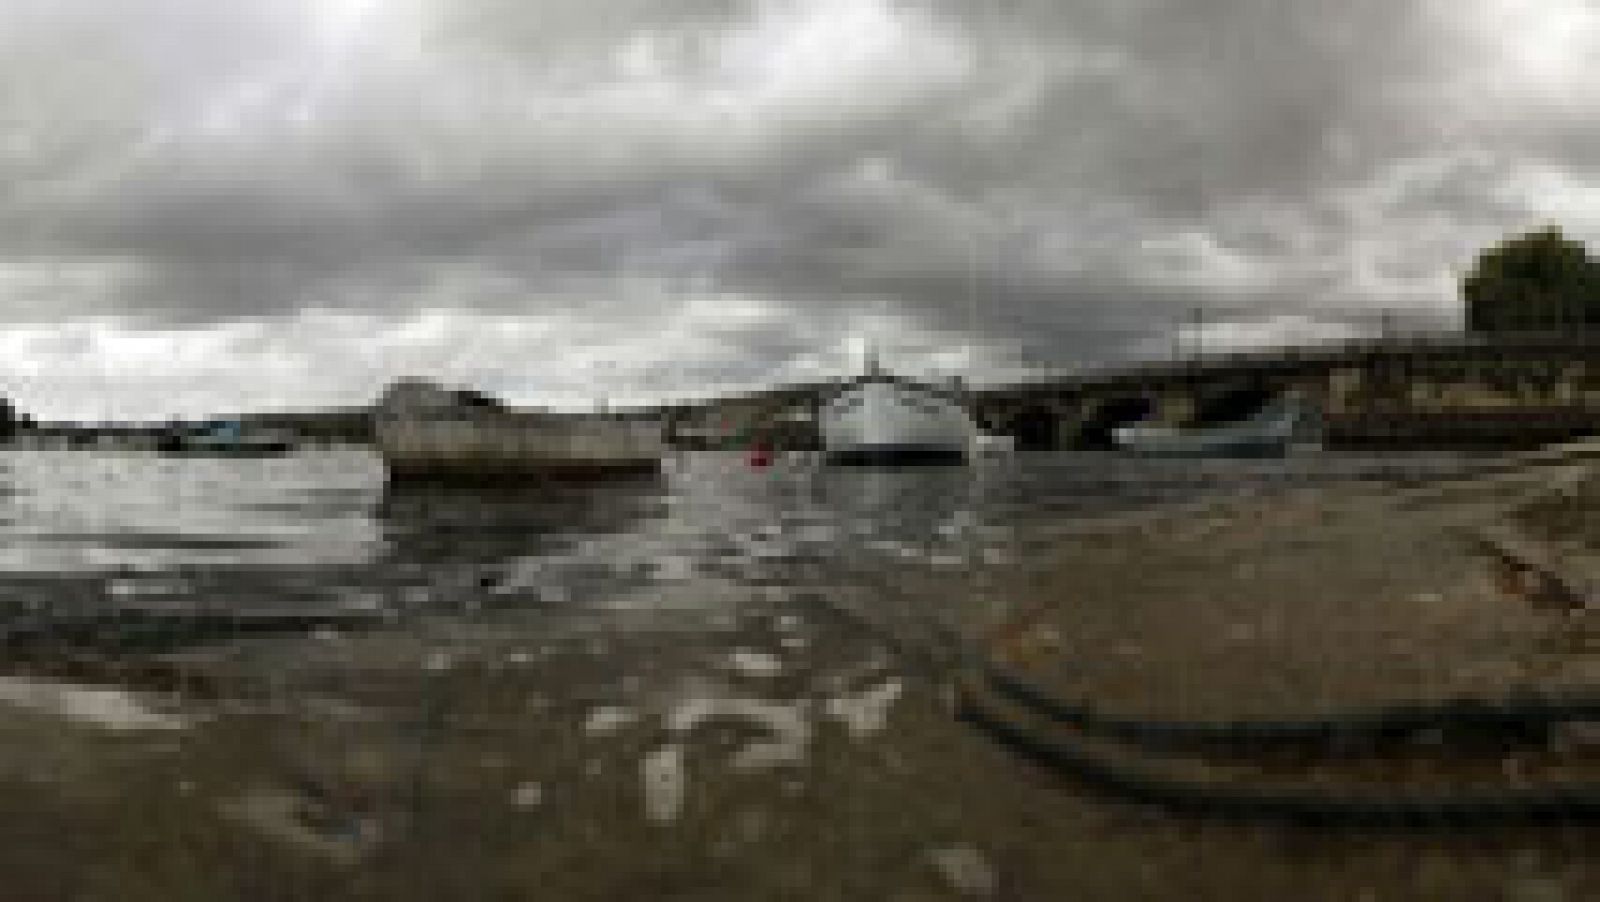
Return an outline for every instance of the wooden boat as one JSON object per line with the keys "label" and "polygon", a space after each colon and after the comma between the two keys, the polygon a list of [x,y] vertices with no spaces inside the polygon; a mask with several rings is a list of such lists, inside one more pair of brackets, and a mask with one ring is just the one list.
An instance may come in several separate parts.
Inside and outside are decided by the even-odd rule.
{"label": "wooden boat", "polygon": [[411,382],[393,388],[379,404],[374,420],[374,442],[392,480],[493,481],[520,479],[581,480],[659,472],[668,449],[658,417],[607,413],[583,414],[508,410],[495,403],[463,403],[462,394]]}

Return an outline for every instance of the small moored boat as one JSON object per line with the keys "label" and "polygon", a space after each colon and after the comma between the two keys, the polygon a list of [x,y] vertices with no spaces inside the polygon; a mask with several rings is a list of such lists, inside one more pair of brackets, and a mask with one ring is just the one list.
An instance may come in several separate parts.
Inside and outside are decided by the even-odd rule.
{"label": "small moored boat", "polygon": [[410,379],[391,388],[379,402],[374,419],[374,441],[392,480],[492,481],[506,479],[578,480],[659,472],[668,449],[658,417],[609,413],[584,414],[510,410],[472,393],[454,392]]}
{"label": "small moored boat", "polygon": [[272,457],[287,454],[295,448],[295,442],[289,436],[278,433],[262,432],[248,432],[237,421],[221,421],[195,432],[171,432],[157,440],[156,447],[159,452],[170,455],[190,456],[243,457]]}
{"label": "small moored boat", "polygon": [[1239,422],[1205,427],[1174,427],[1144,424],[1136,424],[1112,429],[1111,441],[1119,449],[1144,455],[1244,457],[1279,456],[1318,444],[1318,418],[1311,406],[1296,396],[1284,396],[1269,404],[1254,415]]}

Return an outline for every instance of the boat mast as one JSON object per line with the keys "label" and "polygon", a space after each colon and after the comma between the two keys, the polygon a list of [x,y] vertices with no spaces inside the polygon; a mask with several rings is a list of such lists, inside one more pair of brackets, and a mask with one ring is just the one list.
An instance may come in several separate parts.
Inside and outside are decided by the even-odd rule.
{"label": "boat mast", "polygon": [[975,367],[976,301],[976,281],[977,249],[975,242],[967,241],[967,277],[966,281],[967,309],[966,351],[964,355],[968,369],[968,378],[961,387],[965,389],[970,389],[972,371]]}

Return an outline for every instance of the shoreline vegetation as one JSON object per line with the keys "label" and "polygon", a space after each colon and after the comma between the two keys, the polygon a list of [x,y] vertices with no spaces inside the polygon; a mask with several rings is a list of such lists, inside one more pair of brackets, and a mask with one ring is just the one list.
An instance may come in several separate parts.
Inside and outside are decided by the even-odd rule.
{"label": "shoreline vegetation", "polygon": [[[13,655],[2,686],[1,861],[14,899],[858,898],[1575,899],[1600,897],[1594,826],[1513,827],[1413,836],[1193,820],[1102,796],[1021,758],[951,715],[947,656],[930,651],[951,630],[1060,697],[1090,698],[1104,714],[1195,720],[1303,717],[1398,702],[1600,687],[1595,578],[1600,569],[1600,442],[1580,442],[1513,457],[1471,478],[1407,486],[1344,484],[1190,503],[1129,515],[1036,524],[1018,538],[1014,567],[957,578],[920,560],[883,572],[884,591],[831,598],[807,630],[816,659],[792,706],[762,700],[747,689],[799,679],[748,653],[728,684],[662,697],[660,710],[617,708],[597,689],[619,681],[661,685],[696,653],[683,628],[631,631],[559,620],[485,626],[433,618],[398,630],[315,630],[313,636],[259,636],[194,653]],[[1389,792],[1600,781],[1600,736],[1593,721],[1562,724],[1540,736],[1457,743],[1454,736],[1424,736],[1385,756],[1197,755],[1176,764],[1187,777],[1232,785],[1270,779],[1336,790],[1354,785]],[[784,614],[727,628],[794,633]],[[877,642],[883,659],[854,652]]]}

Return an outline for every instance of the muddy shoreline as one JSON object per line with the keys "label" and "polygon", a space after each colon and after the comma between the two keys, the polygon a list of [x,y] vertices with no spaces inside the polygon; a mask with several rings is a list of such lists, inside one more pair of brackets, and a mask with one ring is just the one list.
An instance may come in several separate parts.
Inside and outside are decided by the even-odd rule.
{"label": "muddy shoreline", "polygon": [[[1096,795],[1018,757],[953,718],[943,673],[902,653],[933,639],[922,618],[950,625],[1052,688],[1142,715],[1196,717],[1300,714],[1398,698],[1600,684],[1592,614],[1543,609],[1508,594],[1469,534],[1506,516],[1580,570],[1594,495],[1581,467],[1542,464],[1452,485],[1318,487],[1192,504],[1125,517],[1038,523],[995,565],[909,559],[876,574],[883,592],[823,593],[802,584],[728,587],[726,600],[652,593],[581,618],[553,609],[419,617],[382,628],[255,636],[166,656],[84,652],[13,658],[0,785],[8,800],[0,857],[15,899],[836,899],[1049,898],[1572,899],[1600,897],[1594,829],[1508,830],[1439,837],[1305,833],[1274,826],[1198,823]],[[1600,753],[1580,734],[1558,766],[1600,780]],[[74,695],[60,686],[131,689],[127,696]],[[1472,779],[1508,779],[1502,753]]]}

